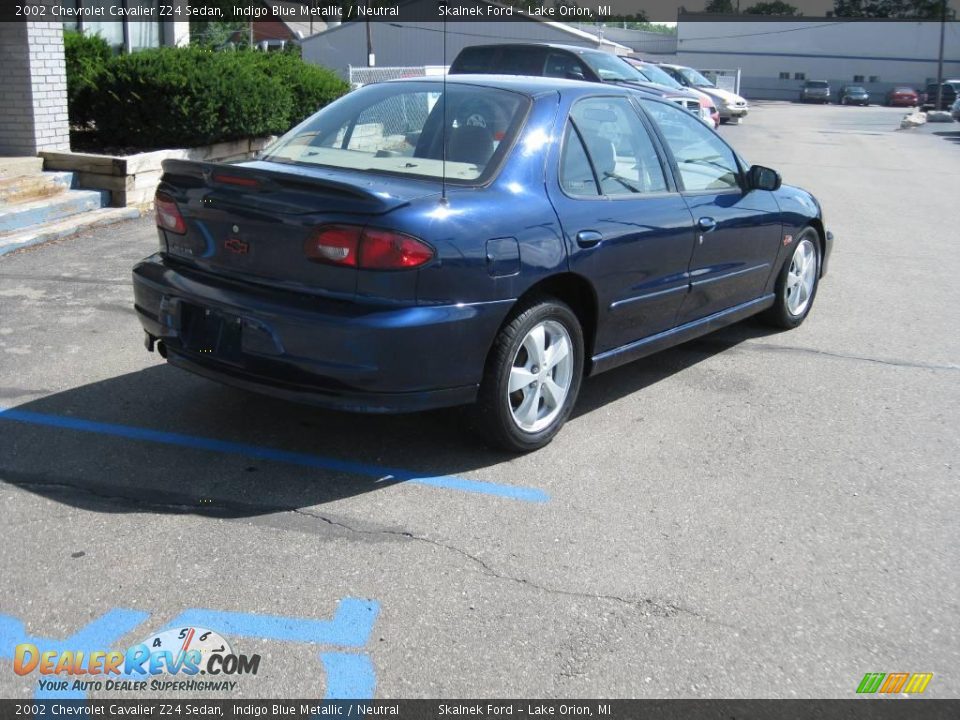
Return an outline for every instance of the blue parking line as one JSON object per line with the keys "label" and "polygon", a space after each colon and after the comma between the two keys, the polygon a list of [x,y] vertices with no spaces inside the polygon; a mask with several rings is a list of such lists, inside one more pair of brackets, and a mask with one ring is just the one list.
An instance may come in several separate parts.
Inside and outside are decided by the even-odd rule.
{"label": "blue parking line", "polygon": [[249,457],[307,467],[374,477],[380,479],[393,479],[428,486],[499,497],[527,502],[542,503],[550,499],[547,493],[537,488],[520,487],[445,475],[432,476],[419,474],[412,471],[385,467],[317,455],[280,450],[261,446],[117,424],[100,422],[64,416],[0,407],[0,420],[9,420],[36,425],[87,432],[142,441]]}
{"label": "blue parking line", "polygon": [[345,653],[326,652],[319,655],[326,674],[326,691],[324,697],[324,701],[351,699],[372,699],[375,692],[376,678],[372,662],[368,655],[357,655]]}

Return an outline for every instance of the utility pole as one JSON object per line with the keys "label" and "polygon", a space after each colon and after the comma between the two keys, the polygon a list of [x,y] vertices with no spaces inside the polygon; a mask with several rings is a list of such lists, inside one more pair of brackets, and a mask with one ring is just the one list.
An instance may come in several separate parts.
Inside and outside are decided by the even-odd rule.
{"label": "utility pole", "polygon": [[937,84],[936,105],[935,110],[941,110],[943,90],[943,72],[944,50],[944,42],[946,19],[947,0],[941,0],[941,12],[940,35],[938,62]]}
{"label": "utility pole", "polygon": [[[375,67],[375,57],[372,38],[372,30],[370,20],[366,18],[365,22],[366,28],[367,56],[368,54],[368,67]],[[366,0],[366,6],[369,10],[369,0]]]}

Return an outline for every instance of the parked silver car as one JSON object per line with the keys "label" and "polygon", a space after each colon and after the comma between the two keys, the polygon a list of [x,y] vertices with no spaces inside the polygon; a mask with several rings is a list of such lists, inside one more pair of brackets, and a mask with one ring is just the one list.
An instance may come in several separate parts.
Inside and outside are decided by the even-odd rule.
{"label": "parked silver car", "polygon": [[960,96],[958,96],[951,107],[951,114],[954,120],[960,122]]}

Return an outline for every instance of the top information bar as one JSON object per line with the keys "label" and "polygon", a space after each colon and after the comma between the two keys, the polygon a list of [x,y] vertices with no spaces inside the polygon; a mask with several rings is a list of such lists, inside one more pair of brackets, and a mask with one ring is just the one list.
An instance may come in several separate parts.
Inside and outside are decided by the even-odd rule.
{"label": "top information bar", "polygon": [[[684,8],[691,0],[513,0],[503,2],[488,0],[366,0],[354,2],[332,2],[328,0],[135,0],[1,0],[0,5],[0,22],[32,21],[73,22],[79,21],[108,22],[257,21],[261,20],[346,22],[361,21],[399,22],[485,21],[625,22],[634,21],[676,22],[681,15],[684,21],[710,20],[805,21],[822,21],[824,13],[830,9],[830,0],[793,0],[790,5],[803,15],[797,16],[736,14],[728,15],[692,11]],[[939,14],[928,17],[915,15],[905,19],[939,20]],[[862,14],[846,19],[857,20],[898,18],[869,18]],[[842,18],[842,8],[849,4],[839,3],[836,18]]]}

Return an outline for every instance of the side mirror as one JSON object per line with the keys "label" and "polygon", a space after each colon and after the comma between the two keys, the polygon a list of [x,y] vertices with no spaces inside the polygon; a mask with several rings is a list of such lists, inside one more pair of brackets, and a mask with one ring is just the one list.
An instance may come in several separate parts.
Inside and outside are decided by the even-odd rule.
{"label": "side mirror", "polygon": [[777,171],[763,166],[754,165],[749,168],[747,175],[747,180],[748,188],[752,190],[761,190],[774,191],[780,188],[783,180]]}

